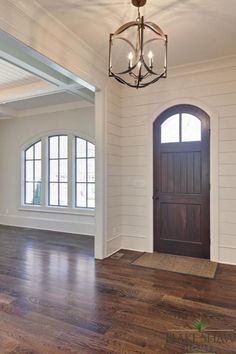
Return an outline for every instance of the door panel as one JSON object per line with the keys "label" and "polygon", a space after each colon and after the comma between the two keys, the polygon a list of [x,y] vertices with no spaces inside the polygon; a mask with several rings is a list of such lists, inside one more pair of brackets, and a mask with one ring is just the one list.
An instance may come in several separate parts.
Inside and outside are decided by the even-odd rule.
{"label": "door panel", "polygon": [[[156,251],[202,258],[209,258],[210,254],[209,185],[210,178],[209,173],[209,118],[204,112],[197,108],[186,105],[180,105],[172,108],[163,113],[154,123],[154,248]],[[179,138],[179,142],[168,143],[162,143],[166,138],[161,140],[162,125],[168,118],[177,115],[179,124],[178,130]],[[196,134],[191,132],[190,127],[185,120],[182,128],[182,117],[190,119],[186,114],[190,114],[198,118],[198,122],[194,121],[195,126],[200,127],[201,131]],[[198,141],[181,142],[182,136],[186,139],[198,139]],[[187,133],[182,130],[188,129]],[[168,136],[168,131],[164,133]]]}
{"label": "door panel", "polygon": [[201,193],[201,151],[194,152],[172,153],[161,152],[160,155],[161,185],[160,183],[161,189],[159,190],[163,193]]}
{"label": "door panel", "polygon": [[[161,203],[160,207],[161,221],[161,227],[160,234],[161,240],[171,240],[180,241],[201,242],[200,236],[201,224],[201,205],[182,204]],[[192,226],[195,225],[195,227]]]}

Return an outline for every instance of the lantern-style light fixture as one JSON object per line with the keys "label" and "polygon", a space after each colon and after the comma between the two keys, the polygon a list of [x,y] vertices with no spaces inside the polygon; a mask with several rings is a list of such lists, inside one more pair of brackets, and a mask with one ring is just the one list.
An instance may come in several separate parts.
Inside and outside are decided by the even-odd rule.
{"label": "lantern-style light fixture", "polygon": [[[109,55],[109,76],[114,78],[121,83],[136,88],[143,88],[158,81],[159,79],[167,77],[167,37],[158,25],[152,22],[145,22],[144,17],[140,15],[140,8],[146,4],[146,0],[132,0],[132,4],[138,8],[138,16],[136,20],[127,23],[123,25],[115,32],[110,34]],[[121,58],[121,53],[127,53],[125,57]]]}

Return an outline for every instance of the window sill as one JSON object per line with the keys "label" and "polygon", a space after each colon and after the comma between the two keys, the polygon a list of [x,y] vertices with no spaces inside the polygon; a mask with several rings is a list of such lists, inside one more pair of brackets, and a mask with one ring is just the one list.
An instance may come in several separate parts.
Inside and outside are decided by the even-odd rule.
{"label": "window sill", "polygon": [[81,208],[75,209],[77,208],[70,209],[72,208],[54,207],[45,207],[47,208],[40,206],[28,206],[24,205],[17,209],[20,211],[36,212],[47,213],[59,214],[72,215],[78,215],[91,216],[95,216],[95,210],[93,209],[85,209]]}

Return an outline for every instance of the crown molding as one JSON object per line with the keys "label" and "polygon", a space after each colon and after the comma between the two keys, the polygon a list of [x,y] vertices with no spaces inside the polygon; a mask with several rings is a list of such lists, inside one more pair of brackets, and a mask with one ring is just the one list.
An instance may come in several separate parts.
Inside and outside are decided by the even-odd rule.
{"label": "crown molding", "polygon": [[16,101],[28,98],[32,98],[36,96],[47,95],[51,93],[57,92],[59,90],[56,90],[54,86],[45,81],[35,81],[35,82],[27,84],[21,86],[17,86],[3,89],[0,90],[0,96],[1,102],[6,102],[6,103],[14,101]]}
{"label": "crown molding", "polygon": [[0,120],[10,119],[13,118],[17,117],[17,111],[14,109],[8,107],[4,104],[0,104]]}
{"label": "crown molding", "polygon": [[33,116],[44,114],[73,110],[81,109],[85,108],[92,107],[95,105],[85,100],[80,100],[82,101],[67,103],[61,104],[43,107],[36,108],[32,109],[20,110],[17,111],[17,117],[20,118],[28,117]]}
{"label": "crown molding", "polygon": [[196,73],[213,71],[228,68],[236,67],[236,55],[232,55],[230,56],[226,56],[209,60],[202,61],[200,62],[188,63],[184,65],[173,66],[168,69],[168,77],[176,77],[180,76],[193,74]]}

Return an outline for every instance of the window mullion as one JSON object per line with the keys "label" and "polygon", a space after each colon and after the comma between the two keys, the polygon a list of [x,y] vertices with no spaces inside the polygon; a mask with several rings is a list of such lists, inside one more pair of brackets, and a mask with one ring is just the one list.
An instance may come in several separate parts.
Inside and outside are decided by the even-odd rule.
{"label": "window mullion", "polygon": [[47,150],[47,139],[45,136],[42,140],[42,143],[41,148],[42,146],[41,155],[41,205],[44,207],[46,207],[47,203],[46,202],[48,193],[47,176],[48,169],[47,166],[48,157]]}
{"label": "window mullion", "polygon": [[68,177],[67,181],[68,191],[68,206],[69,208],[73,208],[75,205],[75,185],[74,187],[75,181],[75,161],[74,136],[71,134],[69,134],[68,137],[68,154],[67,158],[68,164]]}
{"label": "window mullion", "polygon": [[86,140],[86,156],[85,161],[86,163],[85,162],[86,168],[86,208],[88,208],[88,143]]}
{"label": "window mullion", "polygon": [[180,113],[179,116],[179,142],[183,141],[182,140],[182,113]]}

